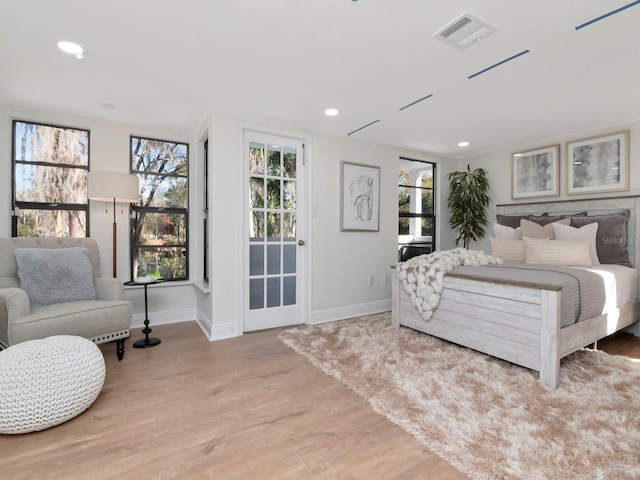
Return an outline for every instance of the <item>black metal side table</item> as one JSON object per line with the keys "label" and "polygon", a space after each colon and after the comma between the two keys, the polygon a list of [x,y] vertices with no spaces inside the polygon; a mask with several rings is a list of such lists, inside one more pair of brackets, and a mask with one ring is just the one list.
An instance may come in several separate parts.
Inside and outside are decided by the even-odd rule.
{"label": "black metal side table", "polygon": [[148,277],[142,277],[132,281],[123,282],[125,286],[143,286],[144,288],[145,314],[144,327],[142,331],[145,335],[145,338],[134,342],[133,347],[136,348],[146,348],[155,346],[161,343],[161,339],[149,337],[152,330],[149,326],[147,291],[149,285],[154,285],[165,281],[164,279]]}

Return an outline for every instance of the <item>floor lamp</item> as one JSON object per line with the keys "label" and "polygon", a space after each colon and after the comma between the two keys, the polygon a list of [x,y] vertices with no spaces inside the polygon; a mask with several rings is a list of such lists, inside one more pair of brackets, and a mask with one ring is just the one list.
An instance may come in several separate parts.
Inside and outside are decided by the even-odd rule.
{"label": "floor lamp", "polygon": [[112,254],[113,258],[113,277],[116,278],[117,272],[117,235],[116,212],[116,202],[127,203],[136,203],[139,199],[139,185],[138,176],[119,172],[94,171],[88,173],[88,196],[90,200],[113,201],[113,250]]}

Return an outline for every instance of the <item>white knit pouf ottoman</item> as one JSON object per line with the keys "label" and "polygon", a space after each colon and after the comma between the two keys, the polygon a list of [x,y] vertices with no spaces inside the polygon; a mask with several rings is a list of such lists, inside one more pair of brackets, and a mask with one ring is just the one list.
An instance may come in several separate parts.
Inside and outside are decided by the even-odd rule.
{"label": "white knit pouf ottoman", "polygon": [[101,391],[105,378],[105,367],[104,358],[99,348],[90,340],[76,336],[54,336],[43,339],[27,341],[12,346],[0,352],[0,433],[9,434],[17,434],[42,430],[62,423],[80,414],[93,403]]}

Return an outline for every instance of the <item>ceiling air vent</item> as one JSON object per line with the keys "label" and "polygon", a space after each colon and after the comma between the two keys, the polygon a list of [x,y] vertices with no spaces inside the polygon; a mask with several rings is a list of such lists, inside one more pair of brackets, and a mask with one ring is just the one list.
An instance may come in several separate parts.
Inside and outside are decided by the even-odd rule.
{"label": "ceiling air vent", "polygon": [[468,13],[464,13],[432,36],[462,49],[466,48],[478,40],[485,37],[497,29],[479,20]]}

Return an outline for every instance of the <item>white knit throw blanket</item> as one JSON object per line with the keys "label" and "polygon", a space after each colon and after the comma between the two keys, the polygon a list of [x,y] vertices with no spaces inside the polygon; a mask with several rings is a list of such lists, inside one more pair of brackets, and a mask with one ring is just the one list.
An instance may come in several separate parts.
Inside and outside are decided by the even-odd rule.
{"label": "white knit throw blanket", "polygon": [[503,264],[502,259],[486,254],[482,251],[455,248],[450,250],[439,251],[426,255],[421,255],[397,264],[396,269],[398,279],[423,318],[428,321],[439,303],[443,287],[445,273],[452,271],[456,266],[475,266]]}

